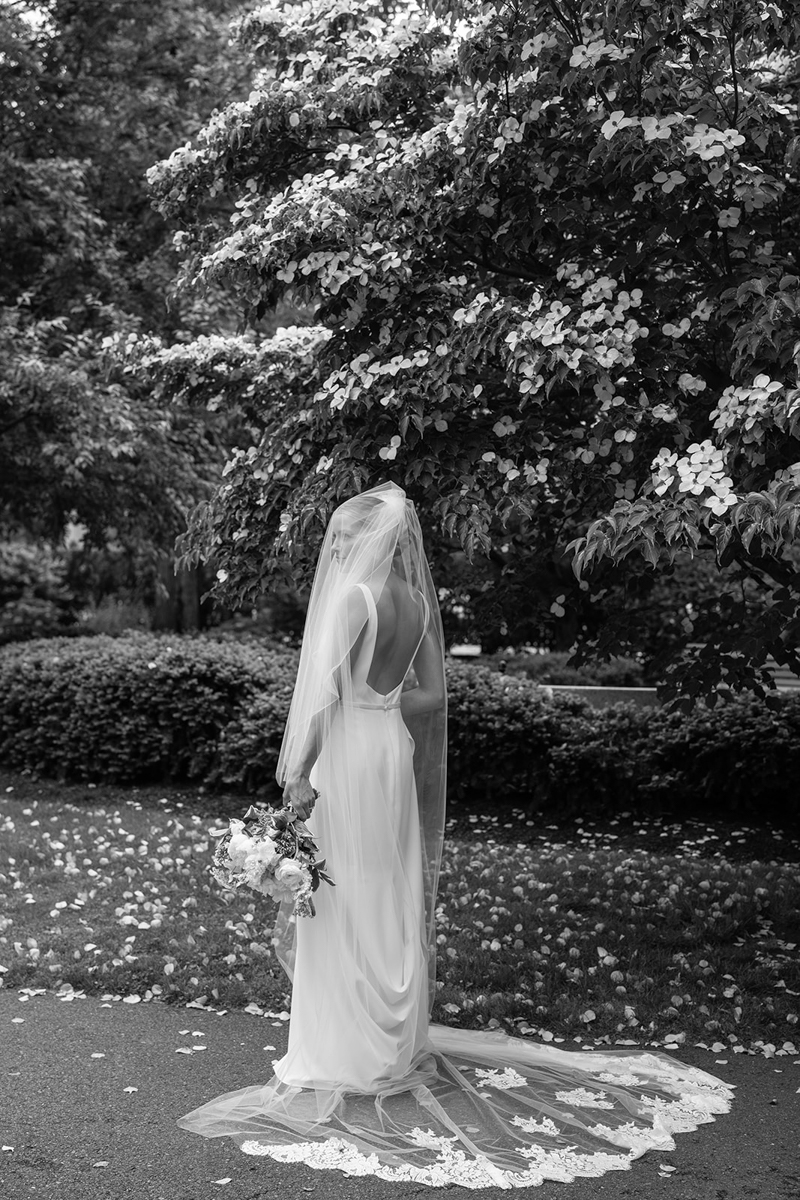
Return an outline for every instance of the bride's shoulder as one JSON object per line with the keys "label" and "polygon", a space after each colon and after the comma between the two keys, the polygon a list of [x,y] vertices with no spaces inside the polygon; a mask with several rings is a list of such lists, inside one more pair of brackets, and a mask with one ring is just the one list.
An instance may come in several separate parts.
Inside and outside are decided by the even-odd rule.
{"label": "bride's shoulder", "polygon": [[341,620],[346,621],[349,625],[362,624],[368,618],[370,606],[368,597],[372,596],[366,585],[355,584],[344,592],[339,601],[338,608],[338,615]]}

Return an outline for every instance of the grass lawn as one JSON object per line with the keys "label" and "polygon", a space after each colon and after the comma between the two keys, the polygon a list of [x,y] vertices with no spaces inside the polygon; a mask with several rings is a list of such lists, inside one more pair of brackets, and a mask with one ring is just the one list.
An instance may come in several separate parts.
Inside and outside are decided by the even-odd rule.
{"label": "grass lawn", "polygon": [[[779,830],[632,817],[544,826],[518,811],[498,817],[460,816],[449,823],[439,893],[439,992],[432,1019],[448,1025],[495,1027],[559,1042],[567,1038],[627,1044],[701,1042],[731,1049],[800,1052],[800,845]],[[245,890],[226,897],[207,873],[214,844],[209,831],[228,823],[210,814],[240,815],[248,800],[208,797],[195,789],[71,787],[2,772],[0,779],[0,987],[26,988],[71,986],[91,993],[197,1003],[226,1009],[251,1005],[287,1010],[289,987],[269,945],[273,904]]]}

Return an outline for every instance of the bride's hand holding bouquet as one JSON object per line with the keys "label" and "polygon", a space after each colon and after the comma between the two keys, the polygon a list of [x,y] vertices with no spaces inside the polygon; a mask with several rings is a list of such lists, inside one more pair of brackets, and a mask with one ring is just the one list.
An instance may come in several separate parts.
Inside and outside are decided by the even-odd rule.
{"label": "bride's hand holding bouquet", "polygon": [[318,794],[305,774],[299,774],[288,780],[284,789],[283,796],[284,806],[289,806],[294,809],[301,821],[305,821],[311,816]]}

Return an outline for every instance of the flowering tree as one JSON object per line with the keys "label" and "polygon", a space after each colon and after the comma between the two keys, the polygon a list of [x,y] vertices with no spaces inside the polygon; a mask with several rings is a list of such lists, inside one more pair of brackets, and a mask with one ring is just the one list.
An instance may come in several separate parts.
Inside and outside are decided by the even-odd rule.
{"label": "flowering tree", "polygon": [[[319,329],[285,337],[281,348],[217,346],[212,373],[240,372],[250,353],[259,431],[252,447],[234,453],[216,498],[196,512],[186,545],[188,556],[216,556],[221,590],[238,601],[254,597],[283,562],[294,568],[312,553],[331,508],[342,496],[389,476],[408,488],[443,541],[456,540],[469,560],[487,556],[487,611],[510,616],[524,600],[557,621],[583,618],[623,577],[669,570],[677,555],[713,550],[720,566],[758,583],[760,601],[749,587],[686,617],[686,640],[702,644],[669,664],[671,694],[713,693],[720,683],[757,687],[767,652],[785,661],[799,623],[797,564],[791,554],[800,507],[797,363],[800,292],[795,256],[800,225],[796,67],[800,22],[795,6],[761,0],[548,0],[388,5],[376,0],[279,2],[252,10],[237,30],[262,69],[252,93],[213,116],[199,135],[148,173],[157,205],[169,217],[182,217],[183,281],[227,286],[250,319],[286,300],[313,309]],[[635,632],[610,613],[584,648],[603,654],[635,646]],[[208,395],[208,345],[177,390]],[[149,368],[175,388],[175,357],[149,347]],[[294,338],[297,366],[270,366]]]}

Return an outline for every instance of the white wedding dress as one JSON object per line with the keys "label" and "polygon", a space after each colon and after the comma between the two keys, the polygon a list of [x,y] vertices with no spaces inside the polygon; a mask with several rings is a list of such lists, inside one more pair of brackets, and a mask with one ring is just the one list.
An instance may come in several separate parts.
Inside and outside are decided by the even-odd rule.
{"label": "white wedding dress", "polygon": [[635,1050],[569,1051],[496,1033],[429,1025],[429,932],[426,922],[413,741],[399,709],[403,684],[383,695],[368,684],[379,624],[374,596],[361,584],[369,613],[363,643],[353,664],[350,698],[338,707],[311,779],[322,795],[309,825],[325,857],[336,887],[323,884],[315,895],[316,916],[297,921],[288,1050],[268,1080],[218,1097],[179,1120],[180,1127],[209,1137],[232,1136],[245,1153],[397,1181],[476,1188],[534,1186],[546,1180],[568,1181],[626,1169],[647,1149],[670,1150],[676,1133],[692,1130],[729,1110],[733,1089],[713,1076],[661,1054]]}

